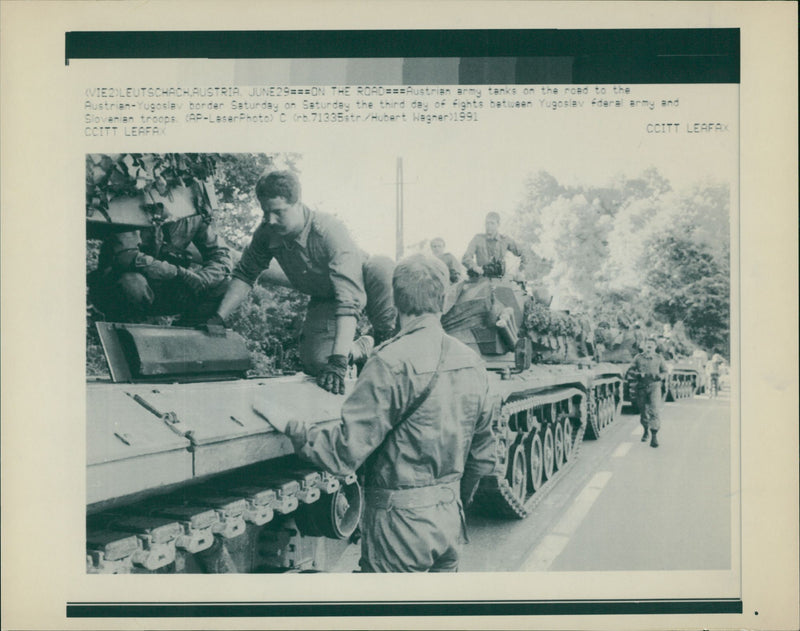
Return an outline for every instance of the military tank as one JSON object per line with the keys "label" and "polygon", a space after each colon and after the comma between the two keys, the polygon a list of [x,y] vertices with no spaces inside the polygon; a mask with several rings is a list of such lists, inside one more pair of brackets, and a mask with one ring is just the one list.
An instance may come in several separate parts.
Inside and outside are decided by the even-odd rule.
{"label": "military tank", "polygon": [[112,377],[90,381],[87,386],[87,569],[88,573],[167,572],[257,572],[325,570],[342,554],[361,517],[362,493],[355,474],[341,479],[309,467],[294,456],[291,443],[253,409],[260,396],[280,401],[310,423],[334,423],[340,420],[341,397],[329,394],[304,375],[263,378],[245,378],[251,360],[243,338],[230,330],[219,336],[188,328],[97,322]]}
{"label": "military tank", "polygon": [[[190,573],[320,571],[335,569],[362,517],[362,491],[355,475],[338,478],[312,468],[294,455],[290,441],[256,413],[253,402],[263,396],[282,402],[308,424],[338,423],[343,398],[327,393],[303,374],[272,377],[249,377],[250,355],[242,338],[229,329],[221,334],[181,327],[99,322],[95,325],[109,369],[107,377],[90,379],[87,385],[86,571],[90,573]],[[622,376],[618,366],[596,361],[589,333],[564,314],[559,326],[537,327],[533,321],[550,311],[539,309],[520,286],[503,278],[487,277],[463,281],[451,297],[453,303],[442,320],[446,330],[482,354],[490,371],[492,393],[500,403],[492,423],[496,443],[497,471],[480,482],[475,506],[495,516],[524,518],[571,467],[584,437],[598,438],[618,414],[622,400]],[[141,190],[120,176],[120,162],[129,173],[155,172],[141,156],[109,161],[106,156],[87,156],[87,236],[94,239],[113,231],[143,228],[216,208],[213,182],[194,172],[189,180],[177,179],[167,191],[154,185]],[[119,194],[110,195],[104,181],[119,176]],[[168,167],[181,157],[167,156]]]}
{"label": "military tank", "polygon": [[[362,492],[355,475],[338,478],[312,468],[294,456],[290,442],[252,409],[259,396],[281,401],[309,423],[339,422],[342,398],[321,390],[311,379],[301,374],[267,378],[248,378],[252,360],[243,338],[229,329],[216,335],[188,327],[94,322],[108,367],[108,377],[88,379],[87,387],[86,570],[90,573],[156,573],[316,571],[330,569],[343,553],[361,518]],[[190,160],[179,154],[87,155],[86,238],[100,238],[113,232],[147,228],[217,208],[214,184],[200,156]]]}
{"label": "military tank", "polygon": [[446,303],[450,305],[442,319],[443,329],[482,355],[490,374],[490,388],[499,403],[492,425],[496,447],[496,467],[494,473],[481,481],[475,497],[474,508],[490,515],[524,519],[574,464],[584,438],[597,439],[618,416],[622,406],[624,369],[612,363],[597,361],[590,326],[586,319],[564,312],[555,312],[532,296],[517,282],[490,275],[465,280],[453,287]]}
{"label": "military tank", "polygon": [[[629,319],[621,315],[613,327],[606,322],[600,323],[595,333],[598,341],[598,352],[603,361],[611,362],[619,365],[625,372],[624,399],[631,412],[636,412],[638,408],[636,391],[637,387],[637,377],[629,367],[637,353],[642,352],[644,339],[651,336],[631,323]],[[677,344],[665,336],[658,336],[657,352],[666,360],[668,374],[662,381],[662,400],[670,402],[692,397],[703,392],[705,388],[704,351],[696,350],[689,356],[678,351]],[[688,340],[681,340],[681,346],[685,347],[689,344]]]}
{"label": "military tank", "polygon": [[[86,571],[90,573],[190,573],[320,571],[335,569],[360,521],[363,494],[355,475],[339,478],[314,469],[294,456],[291,443],[256,412],[254,402],[263,396],[281,402],[308,423],[339,423],[342,398],[323,391],[307,376],[247,377],[251,359],[243,339],[230,329],[219,335],[182,327],[97,322],[97,329],[109,368],[109,378],[91,379],[87,385]],[[590,340],[580,336],[572,338],[524,328],[522,336],[516,323],[523,322],[531,299],[513,281],[484,278],[463,283],[453,306],[443,318],[444,328],[483,355],[490,371],[492,394],[500,402],[492,424],[496,442],[497,471],[481,481],[474,503],[479,510],[498,517],[525,518],[572,465],[584,437],[597,438],[618,415],[622,399],[622,376],[617,366],[594,362]]]}

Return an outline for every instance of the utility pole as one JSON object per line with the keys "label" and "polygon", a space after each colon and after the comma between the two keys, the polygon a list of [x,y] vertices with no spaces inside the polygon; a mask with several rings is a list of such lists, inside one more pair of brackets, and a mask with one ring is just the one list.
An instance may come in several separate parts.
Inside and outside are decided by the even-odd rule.
{"label": "utility pole", "polygon": [[404,248],[403,221],[403,171],[402,158],[398,156],[396,170],[396,260],[400,260],[403,256]]}

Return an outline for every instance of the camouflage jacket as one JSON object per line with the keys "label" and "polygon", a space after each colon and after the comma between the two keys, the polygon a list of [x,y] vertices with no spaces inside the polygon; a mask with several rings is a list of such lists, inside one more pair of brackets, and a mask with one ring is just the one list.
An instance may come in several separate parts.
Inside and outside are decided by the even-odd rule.
{"label": "camouflage jacket", "polygon": [[[98,269],[105,271],[110,269],[119,273],[139,272],[149,280],[168,280],[176,277],[178,266],[192,267],[210,287],[224,281],[231,271],[232,263],[229,249],[222,244],[211,225],[201,215],[194,215],[151,228],[113,234],[104,241],[100,251]],[[194,260],[189,248],[193,244],[200,256],[200,261]]]}

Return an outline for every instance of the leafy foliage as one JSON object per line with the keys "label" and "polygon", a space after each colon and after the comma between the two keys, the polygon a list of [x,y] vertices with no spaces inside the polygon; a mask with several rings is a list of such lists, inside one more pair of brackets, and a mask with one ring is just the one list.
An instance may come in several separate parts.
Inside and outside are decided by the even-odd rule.
{"label": "leafy foliage", "polygon": [[[255,184],[263,173],[274,168],[298,170],[299,154],[271,154],[123,154],[87,156],[87,213],[93,208],[101,208],[117,196],[136,196],[149,187],[169,187],[212,175],[220,206],[211,213],[217,233],[231,248],[236,260],[263,216],[255,194]],[[274,286],[256,286],[231,318],[230,327],[244,337],[253,361],[252,374],[265,375],[299,370],[297,348],[307,297],[291,289]],[[98,316],[87,300],[87,355],[86,368],[88,376],[108,376],[107,366],[93,323]],[[101,241],[87,240],[86,273],[95,270]],[[174,317],[151,318],[154,323],[169,324]]]}
{"label": "leafy foliage", "polygon": [[561,336],[576,338],[583,332],[583,327],[580,319],[562,311],[556,311],[529,299],[525,304],[524,319],[527,330],[540,335]]}
{"label": "leafy foliage", "polygon": [[297,347],[308,297],[291,289],[274,286],[265,287],[256,285],[248,297],[230,318],[229,326],[244,337],[253,362],[252,374],[258,375],[295,372],[300,369]]}
{"label": "leafy foliage", "polygon": [[688,339],[682,346],[698,345],[727,356],[729,344],[729,295],[730,255],[729,230],[730,186],[715,181],[700,181],[679,192],[654,168],[634,177],[621,176],[602,186],[563,185],[546,172],[539,172],[526,180],[527,192],[513,219],[515,237],[543,258],[539,279],[554,297],[555,306],[593,314],[593,319],[615,329],[637,323],[643,331],[661,332],[664,324],[684,326]]}

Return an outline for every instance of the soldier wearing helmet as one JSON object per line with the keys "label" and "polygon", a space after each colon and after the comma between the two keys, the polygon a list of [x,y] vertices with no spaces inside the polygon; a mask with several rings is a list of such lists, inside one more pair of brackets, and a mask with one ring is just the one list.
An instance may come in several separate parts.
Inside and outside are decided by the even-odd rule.
{"label": "soldier wearing helmet", "polygon": [[644,429],[641,441],[646,442],[650,437],[650,447],[659,447],[657,436],[660,427],[660,410],[662,403],[662,383],[668,374],[667,366],[663,358],[656,352],[657,344],[656,338],[650,337],[644,343],[644,351],[634,358],[631,369],[636,374],[637,384],[637,403],[640,413],[640,421]]}

